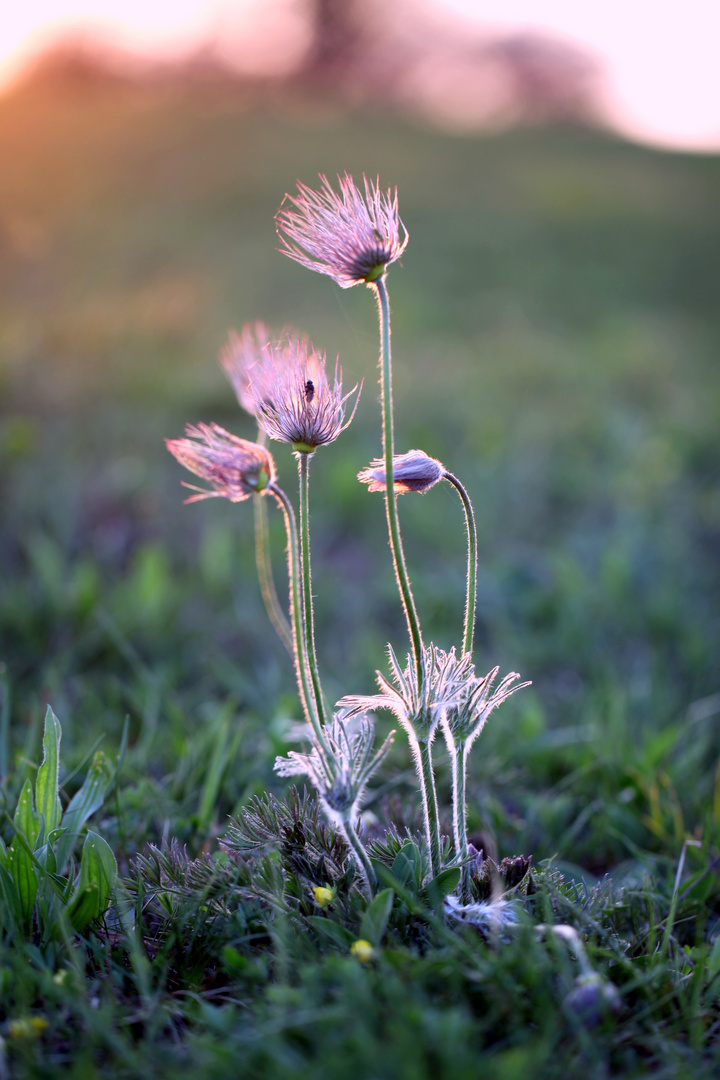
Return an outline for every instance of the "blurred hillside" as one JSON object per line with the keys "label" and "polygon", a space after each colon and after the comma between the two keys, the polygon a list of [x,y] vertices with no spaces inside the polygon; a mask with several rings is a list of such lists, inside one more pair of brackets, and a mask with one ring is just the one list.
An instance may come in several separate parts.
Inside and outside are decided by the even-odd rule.
{"label": "blurred hillside", "polygon": [[[353,112],[301,95],[266,95],[234,85],[88,84],[36,79],[0,100],[0,492],[0,648],[16,731],[21,733],[47,697],[62,716],[69,752],[79,753],[103,729],[115,740],[127,713],[133,738],[153,743],[160,761],[173,752],[158,734],[167,720],[190,727],[225,697],[261,717],[293,714],[293,682],[286,658],[267,625],[254,576],[251,507],[214,503],[183,507],[182,473],[162,445],[189,421],[213,420],[253,437],[214,359],[230,328],[259,317],[274,326],[295,325],[342,363],[345,381],[366,380],[357,419],[336,445],[316,455],[312,493],[319,651],[332,691],[368,693],[386,641],[405,648],[386,544],[382,503],[359,487],[354,475],[379,449],[376,318],[369,292],[340,289],[277,254],[273,214],[296,180],[347,171],[397,186],[411,244],[389,280],[393,308],[398,450],[420,446],[446,463],[470,487],[480,529],[479,665],[518,669],[535,687],[488,736],[487,762],[521,735],[528,744],[606,744],[619,723],[632,741],[643,728],[679,722],[693,702],[718,693],[720,486],[717,280],[720,273],[720,163],[716,158],[666,156],[569,125],[477,137],[445,135],[376,111]],[[451,490],[437,490],[400,501],[411,565],[429,635],[446,647],[458,638],[462,613],[464,562],[462,515]],[[276,448],[281,480],[291,492],[296,482],[290,454]],[[282,537],[275,531],[280,582]]]}

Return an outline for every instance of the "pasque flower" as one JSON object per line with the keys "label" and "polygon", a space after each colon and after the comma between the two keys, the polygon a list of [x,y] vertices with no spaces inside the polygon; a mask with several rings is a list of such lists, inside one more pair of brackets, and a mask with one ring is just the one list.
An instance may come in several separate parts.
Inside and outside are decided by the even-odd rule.
{"label": "pasque flower", "polygon": [[212,497],[224,497],[233,502],[243,501],[255,493],[265,491],[275,478],[275,469],[273,459],[265,447],[233,435],[215,423],[209,425],[201,423],[196,426],[190,424],[186,428],[187,438],[165,440],[167,448],[183,466],[212,485],[212,490],[196,488],[188,484],[184,485],[197,492],[185,501],[189,503]]}
{"label": "pasque flower", "polygon": [[219,360],[231,383],[241,407],[251,415],[255,415],[255,403],[249,388],[249,369],[261,361],[263,349],[271,342],[271,335],[264,323],[259,320],[244,325],[240,334],[233,330],[229,333],[227,342],[220,351]]}
{"label": "pasque flower", "polygon": [[344,396],[342,389],[342,373],[336,360],[332,381],[326,374],[326,354],[317,352],[308,342],[290,336],[282,346],[266,344],[260,361],[249,369],[249,391],[258,423],[270,438],[292,444],[295,451],[311,454],[317,447],[334,441],[353,419],[359,398],[358,392],[350,415],[346,420],[346,403],[358,389],[358,384]]}
{"label": "pasque flower", "polygon": [[[441,462],[430,457],[424,451],[415,449],[393,457],[393,486],[396,494],[413,491],[424,493],[447,475]],[[369,485],[369,491],[385,491],[387,485],[385,464],[383,459],[376,458],[371,461],[369,467],[358,473],[357,479]]]}
{"label": "pasque flower", "polygon": [[374,183],[363,176],[364,193],[358,188],[349,174],[345,173],[343,177],[337,176],[341,193],[337,194],[325,176],[320,174],[321,188],[316,191],[299,182],[297,196],[287,195],[275,218],[282,252],[309,269],[329,275],[343,288],[375,281],[384,274],[388,266],[400,257],[408,243],[408,234],[398,214],[397,192],[381,192],[378,181]]}
{"label": "pasque flower", "polygon": [[332,722],[326,726],[324,732],[327,750],[317,745],[308,753],[290,751],[286,758],[277,757],[274,768],[283,777],[306,775],[316,788],[321,803],[329,819],[338,826],[354,823],[362,803],[362,798],[366,785],[389,751],[394,736],[392,731],[378,751],[374,752],[374,724],[364,715],[357,724],[350,723],[342,710],[334,715]]}
{"label": "pasque flower", "polygon": [[406,667],[402,668],[391,646],[388,649],[392,681],[388,681],[381,672],[375,672],[381,694],[362,696],[346,696],[339,704],[348,710],[348,715],[378,709],[387,709],[394,714],[410,738],[412,744],[417,740],[432,741],[439,722],[448,710],[460,702],[466,680],[472,675],[472,665],[469,657],[457,658],[454,649],[447,653],[432,644],[425,649],[422,681],[418,684],[415,666],[408,656]]}
{"label": "pasque flower", "polygon": [[468,677],[461,686],[458,697],[445,712],[443,718],[443,728],[452,736],[452,740],[463,744],[468,750],[483,729],[491,712],[517,691],[532,684],[528,681],[514,685],[520,677],[518,673],[512,672],[505,676],[494,690],[492,688],[499,671],[499,666],[494,668],[483,677],[475,677],[474,668],[470,665]]}

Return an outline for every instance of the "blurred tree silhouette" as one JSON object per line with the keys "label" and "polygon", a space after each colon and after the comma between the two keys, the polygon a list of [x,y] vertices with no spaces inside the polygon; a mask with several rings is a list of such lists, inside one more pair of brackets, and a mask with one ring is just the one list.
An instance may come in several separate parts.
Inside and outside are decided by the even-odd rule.
{"label": "blurred tree silhouette", "polygon": [[311,46],[307,53],[299,73],[301,80],[316,87],[344,85],[349,72],[364,66],[363,56],[367,53],[367,33],[353,0],[312,0],[309,10],[309,19],[313,29]]}

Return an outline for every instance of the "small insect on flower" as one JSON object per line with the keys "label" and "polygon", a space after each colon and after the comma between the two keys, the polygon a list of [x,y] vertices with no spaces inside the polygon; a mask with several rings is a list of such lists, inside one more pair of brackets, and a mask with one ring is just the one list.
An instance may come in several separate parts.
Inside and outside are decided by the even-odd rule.
{"label": "small insect on flower", "polygon": [[325,175],[320,174],[321,188],[316,191],[299,182],[297,196],[285,195],[285,202],[276,215],[277,228],[284,254],[310,269],[330,276],[343,288],[375,281],[385,273],[388,266],[401,256],[408,242],[407,231],[399,217],[397,192],[381,192],[378,181],[374,183],[363,176],[364,194],[355,184],[351,175],[345,173],[343,177],[338,176],[340,194],[336,193]]}
{"label": "small insect on flower", "polygon": [[375,950],[370,942],[364,939],[357,939],[350,947],[350,954],[355,957],[362,963],[367,963],[375,956]]}
{"label": "small insect on flower", "polygon": [[186,426],[186,438],[166,441],[167,448],[179,462],[191,472],[210,483],[213,490],[198,488],[188,484],[183,485],[197,492],[185,501],[189,503],[212,497],[226,497],[232,502],[240,502],[254,494],[264,492],[275,480],[275,467],[272,457],[264,447],[233,435],[215,423],[202,424]]}
{"label": "small insect on flower", "polygon": [[[393,486],[396,494],[413,491],[424,493],[445,477],[446,471],[441,462],[430,457],[422,450],[411,450],[406,453],[393,456]],[[382,459],[373,459],[369,467],[358,473],[357,479],[369,485],[369,491],[385,491],[387,486],[385,464]]]}
{"label": "small insect on flower", "polygon": [[[270,438],[291,444],[295,451],[308,454],[320,446],[334,441],[353,419],[359,398],[358,384],[344,396],[342,390],[342,373],[337,361],[332,381],[326,376],[326,354],[317,352],[309,342],[290,336],[282,346],[266,345],[261,360],[249,370],[249,390],[254,402],[254,412],[261,427]],[[357,392],[350,417],[346,419],[346,402]]]}

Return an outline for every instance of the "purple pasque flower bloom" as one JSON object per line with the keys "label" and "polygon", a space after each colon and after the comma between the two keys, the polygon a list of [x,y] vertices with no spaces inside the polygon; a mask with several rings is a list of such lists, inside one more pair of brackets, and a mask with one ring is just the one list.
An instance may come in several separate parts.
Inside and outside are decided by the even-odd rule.
{"label": "purple pasque flower bloom", "polygon": [[265,447],[233,435],[215,423],[186,426],[186,438],[166,440],[167,448],[179,462],[191,472],[210,483],[213,490],[200,489],[188,484],[186,486],[197,492],[185,501],[189,503],[212,497],[225,497],[234,502],[243,501],[255,493],[263,493],[275,480],[275,468],[273,459]]}
{"label": "purple pasque flower bloom", "polygon": [[[325,353],[319,353],[306,341],[289,336],[284,346],[266,345],[260,362],[249,370],[249,388],[254,404],[254,412],[260,426],[270,438],[291,444],[296,452],[311,453],[318,447],[334,441],[353,419],[359,398],[358,384],[344,396],[342,389],[342,373],[336,360],[332,381],[327,377]],[[346,420],[346,403],[357,390],[357,395],[350,415]]]}
{"label": "purple pasque flower bloom", "polygon": [[[404,454],[393,456],[393,483],[395,494],[413,491],[423,493],[427,491],[445,476],[446,471],[441,462],[430,457],[423,450],[411,450]],[[371,460],[370,466],[357,474],[358,480],[369,485],[369,491],[386,491],[386,475],[384,459]]]}
{"label": "purple pasque flower bloom", "polygon": [[316,191],[299,182],[297,196],[286,195],[284,203],[275,217],[283,253],[310,269],[330,276],[343,288],[375,281],[383,275],[389,265],[401,256],[408,242],[408,233],[398,214],[397,191],[380,191],[379,180],[374,183],[363,176],[364,194],[355,184],[352,177],[347,173],[338,177],[340,193],[335,192],[325,175],[320,174],[321,188]]}
{"label": "purple pasque flower bloom", "polygon": [[262,359],[262,351],[271,340],[270,332],[262,321],[258,320],[244,325],[240,334],[233,330],[229,331],[228,340],[219,353],[219,361],[231,383],[242,409],[255,416],[255,403],[249,389],[249,369]]}

